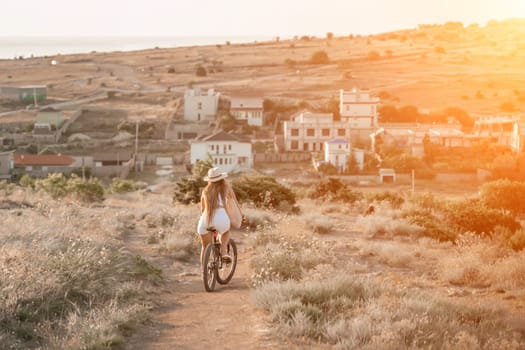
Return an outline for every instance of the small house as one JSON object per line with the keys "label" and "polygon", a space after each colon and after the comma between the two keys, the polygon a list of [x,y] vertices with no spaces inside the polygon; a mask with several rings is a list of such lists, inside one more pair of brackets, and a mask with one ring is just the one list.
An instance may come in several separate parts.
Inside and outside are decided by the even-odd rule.
{"label": "small house", "polygon": [[241,121],[245,121],[248,125],[255,126],[263,126],[263,98],[253,98],[231,97],[230,113],[236,120]]}

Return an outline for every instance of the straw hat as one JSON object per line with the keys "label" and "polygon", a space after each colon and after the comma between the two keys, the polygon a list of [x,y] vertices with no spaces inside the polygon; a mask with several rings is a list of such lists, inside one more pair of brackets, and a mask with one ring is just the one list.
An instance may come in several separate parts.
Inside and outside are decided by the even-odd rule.
{"label": "straw hat", "polygon": [[204,177],[204,179],[205,181],[214,182],[221,180],[227,177],[229,175],[225,172],[221,172],[219,168],[215,167],[210,169],[209,168],[208,175]]}

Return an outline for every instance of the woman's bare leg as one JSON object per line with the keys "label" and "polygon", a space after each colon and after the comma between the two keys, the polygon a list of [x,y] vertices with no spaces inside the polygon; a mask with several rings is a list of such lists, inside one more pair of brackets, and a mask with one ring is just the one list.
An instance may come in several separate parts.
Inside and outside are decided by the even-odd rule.
{"label": "woman's bare leg", "polygon": [[201,252],[200,257],[201,267],[203,266],[204,260],[204,251],[208,244],[212,242],[212,234],[210,233],[205,233],[207,234],[199,235],[201,240]]}
{"label": "woman's bare leg", "polygon": [[229,239],[229,231],[226,232],[224,232],[221,236],[220,234],[221,252],[222,255],[226,255],[227,253],[227,246]]}

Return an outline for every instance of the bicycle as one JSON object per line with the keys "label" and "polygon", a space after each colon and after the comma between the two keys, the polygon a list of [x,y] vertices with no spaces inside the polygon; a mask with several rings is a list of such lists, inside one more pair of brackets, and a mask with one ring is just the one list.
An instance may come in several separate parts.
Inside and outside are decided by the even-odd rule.
{"label": "bicycle", "polygon": [[218,238],[218,233],[215,228],[211,227],[206,230],[213,235],[213,241],[207,245],[204,253],[203,266],[202,270],[204,286],[207,292],[211,292],[214,290],[216,282],[223,285],[229,283],[232,278],[236,268],[237,262],[237,248],[235,243],[230,237],[227,247],[227,253],[232,260],[228,262],[223,259],[221,252],[221,244]]}

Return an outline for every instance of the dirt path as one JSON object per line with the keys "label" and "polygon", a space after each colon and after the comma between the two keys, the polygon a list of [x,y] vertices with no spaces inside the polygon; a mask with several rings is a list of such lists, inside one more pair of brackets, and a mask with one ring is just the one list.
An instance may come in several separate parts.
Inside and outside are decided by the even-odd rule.
{"label": "dirt path", "polygon": [[205,293],[198,264],[176,262],[166,257],[161,256],[149,245],[145,243],[146,237],[137,230],[134,235],[128,238],[126,245],[131,252],[139,254],[156,266],[162,268],[165,281],[156,293],[157,305],[152,312],[152,318],[127,341],[125,348],[141,350],[154,349],[244,349],[283,348],[285,344],[279,344],[276,340],[272,340],[260,314],[255,310],[250,300],[250,285],[249,257],[239,235],[234,235],[239,247],[239,258],[236,272],[231,282],[225,286],[217,285],[214,293]]}

